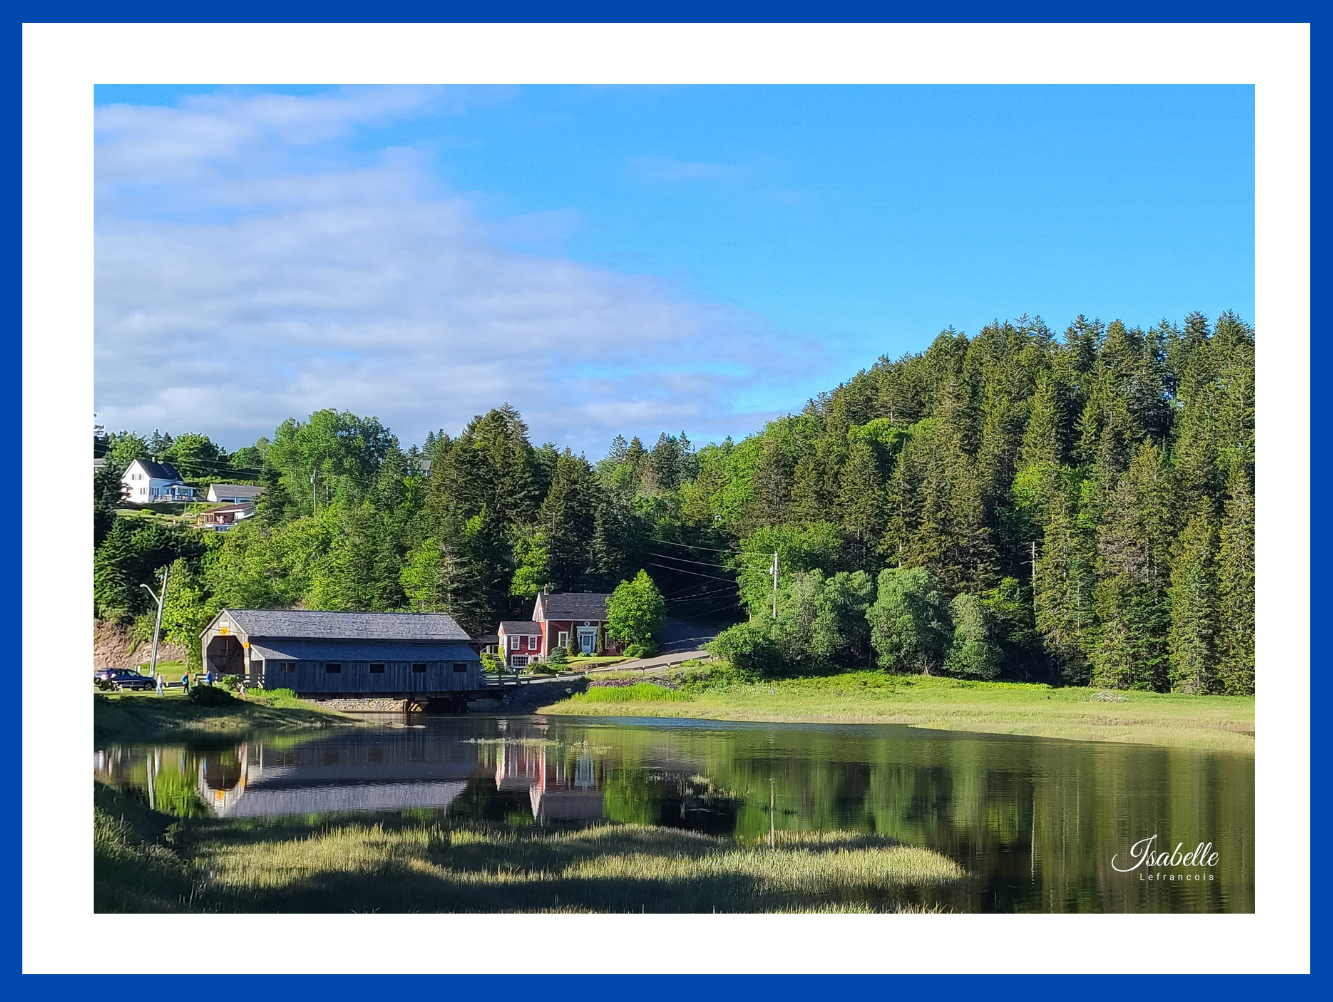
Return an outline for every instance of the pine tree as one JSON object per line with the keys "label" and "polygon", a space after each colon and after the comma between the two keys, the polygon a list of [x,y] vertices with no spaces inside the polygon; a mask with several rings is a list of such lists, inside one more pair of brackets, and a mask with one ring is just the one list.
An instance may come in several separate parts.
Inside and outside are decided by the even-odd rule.
{"label": "pine tree", "polygon": [[1145,440],[1109,498],[1098,533],[1098,567],[1100,580],[1094,592],[1094,607],[1100,623],[1100,638],[1089,648],[1093,684],[1111,687],[1164,690],[1168,682],[1166,641],[1170,622],[1165,586],[1174,527],[1174,508],[1170,480],[1161,450]]}
{"label": "pine tree", "polygon": [[1225,691],[1230,694],[1250,694],[1255,690],[1255,551],[1254,547],[1255,513],[1254,498],[1248,471],[1238,465],[1231,478],[1230,493],[1220,531],[1220,549],[1218,563],[1220,632],[1218,646],[1219,665],[1217,674]]}
{"label": "pine tree", "polygon": [[863,561],[871,553],[887,528],[889,505],[886,474],[876,447],[868,440],[858,437],[853,440],[849,448],[847,461],[843,467],[839,504],[843,529],[859,543]]}
{"label": "pine tree", "polygon": [[1074,506],[1059,472],[1052,470],[1046,490],[1044,533],[1037,555],[1035,607],[1036,625],[1048,654],[1059,666],[1061,676],[1067,684],[1086,684],[1089,680],[1089,667],[1086,655],[1086,647],[1095,623],[1092,607],[1094,591],[1093,554],[1087,532],[1079,524]]}
{"label": "pine tree", "polygon": [[1170,587],[1171,629],[1168,643],[1170,658],[1170,675],[1173,690],[1194,693],[1218,692],[1216,652],[1218,633],[1218,599],[1216,565],[1217,529],[1213,518],[1211,502],[1205,498],[1198,501],[1193,514],[1177,540]]}
{"label": "pine tree", "polygon": [[776,438],[765,436],[760,455],[753,474],[753,490],[748,521],[750,528],[779,525],[786,521],[787,507],[790,500],[794,476],[794,464]]}
{"label": "pine tree", "polygon": [[538,516],[538,523],[545,535],[551,584],[556,591],[587,591],[593,571],[592,545],[596,521],[596,487],[590,466],[582,456],[576,456],[566,449],[559,457],[551,486]]}
{"label": "pine tree", "polygon": [[1029,415],[1022,443],[1020,465],[1027,466],[1041,462],[1059,464],[1063,459],[1061,435],[1062,420],[1061,403],[1054,380],[1049,373],[1043,372],[1039,378],[1034,392],[1029,402]]}

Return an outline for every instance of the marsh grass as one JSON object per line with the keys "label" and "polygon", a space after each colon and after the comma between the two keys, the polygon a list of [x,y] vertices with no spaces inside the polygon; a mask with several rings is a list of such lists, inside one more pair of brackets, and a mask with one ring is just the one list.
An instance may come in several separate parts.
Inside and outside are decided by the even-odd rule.
{"label": "marsh grass", "polygon": [[143,912],[176,911],[189,906],[193,888],[189,867],[168,844],[174,828],[173,818],[150,811],[134,800],[100,783],[94,783],[94,909],[98,912]]}
{"label": "marsh grass", "polygon": [[647,682],[642,682],[629,686],[610,686],[589,688],[586,692],[575,694],[565,702],[575,705],[605,703],[636,703],[689,702],[693,698],[688,694],[679,692],[666,687]]}
{"label": "marsh grass", "polygon": [[[139,829],[111,837],[122,856],[98,850],[99,910],[263,912],[494,912],[517,911],[627,912],[899,911],[936,909],[929,892],[965,880],[963,869],[942,855],[862,832],[778,833],[774,850],[763,840],[747,844],[682,830],[638,825],[607,825],[571,830],[432,821],[408,817],[267,822],[182,821],[170,829],[171,847],[159,844],[141,819]],[[154,874],[151,894],[142,882],[142,873]],[[144,869],[119,864],[122,858]]]}
{"label": "marsh grass", "polygon": [[897,676],[878,671],[852,671],[805,677],[687,686],[687,692],[647,699],[635,698],[636,687],[594,689],[589,691],[622,694],[562,701],[540,709],[542,713],[825,723],[887,723],[937,729],[1083,740],[1124,742],[1254,753],[1254,697],[1131,692],[1124,703],[1090,702],[1088,689],[1013,682],[985,682],[926,676]]}

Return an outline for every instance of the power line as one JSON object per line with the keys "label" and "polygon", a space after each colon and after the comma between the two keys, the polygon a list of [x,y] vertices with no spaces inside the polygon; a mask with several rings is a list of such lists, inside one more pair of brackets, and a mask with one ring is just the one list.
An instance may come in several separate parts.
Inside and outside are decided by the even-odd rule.
{"label": "power line", "polygon": [[706,578],[713,580],[722,581],[729,584],[735,584],[733,580],[686,570],[679,568],[666,565],[656,564],[650,564],[648,565],[664,569],[671,570],[677,573]]}
{"label": "power line", "polygon": [[670,560],[702,566],[708,566],[731,570],[735,569],[729,565],[725,565],[708,562],[695,561],[684,558],[678,558],[670,555],[650,552],[648,555]]}
{"label": "power line", "polygon": [[715,589],[691,592],[687,594],[681,594],[673,596],[669,598],[664,597],[664,601],[675,602],[686,602],[696,600],[700,598],[734,594],[733,589],[729,588],[717,588]]}
{"label": "power line", "polygon": [[[662,597],[665,599],[670,599],[677,596],[695,592],[698,588],[710,588],[714,586],[710,585],[704,585],[696,582],[670,593],[663,593]],[[732,582],[732,587],[739,587],[739,582]]]}
{"label": "power line", "polygon": [[719,549],[701,546],[694,544],[685,544],[667,540],[657,539],[653,539],[652,542],[661,544],[678,546],[687,548],[705,550],[711,552],[734,554],[738,552],[733,550]]}

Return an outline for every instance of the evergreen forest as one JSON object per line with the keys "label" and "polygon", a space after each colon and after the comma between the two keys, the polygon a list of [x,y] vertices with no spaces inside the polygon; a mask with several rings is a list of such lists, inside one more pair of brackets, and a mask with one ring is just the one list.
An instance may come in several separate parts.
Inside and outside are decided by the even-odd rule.
{"label": "evergreen forest", "polygon": [[[198,633],[221,607],[450,612],[472,634],[493,633],[500,618],[527,618],[538,591],[608,591],[645,569],[665,598],[668,615],[729,626],[714,644],[738,672],[765,675],[867,668],[1123,689],[1237,694],[1254,692],[1254,331],[1235,314],[1209,321],[1198,313],[1145,330],[1078,317],[1060,336],[1036,318],[993,323],[972,336],[946,329],[923,352],[886,358],[745,439],[696,446],[683,433],[645,442],[617,437],[596,462],[552,443],[534,446],[519,411],[507,404],[475,418],[454,436],[441,429],[407,450],[379,420],[328,410],[282,423],[272,435],[230,455],[204,434],[96,436],[94,452],[107,460],[94,476],[94,614],[151,633],[153,600],[143,587],[170,565],[163,630],[198,657]],[[171,460],[190,482],[253,482],[264,487],[254,516],[223,533],[135,509],[122,499],[120,475],[137,456]]]}

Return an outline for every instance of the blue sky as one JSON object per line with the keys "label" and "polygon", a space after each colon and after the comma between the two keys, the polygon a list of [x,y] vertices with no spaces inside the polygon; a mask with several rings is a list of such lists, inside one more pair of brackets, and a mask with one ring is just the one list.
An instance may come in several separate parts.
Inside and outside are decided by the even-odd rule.
{"label": "blue sky", "polygon": [[410,443],[439,426],[455,433],[472,414],[508,400],[525,413],[536,441],[551,439],[600,456],[612,436],[686,430],[697,441],[743,435],[884,356],[922,349],[944,327],[974,332],[987,321],[1038,313],[1059,331],[1079,313],[1141,325],[1230,309],[1253,318],[1253,88],[1243,87],[803,87],[191,88],[97,88],[97,410],[112,428],[203,430],[233,448],[323,405],[376,414]]}

